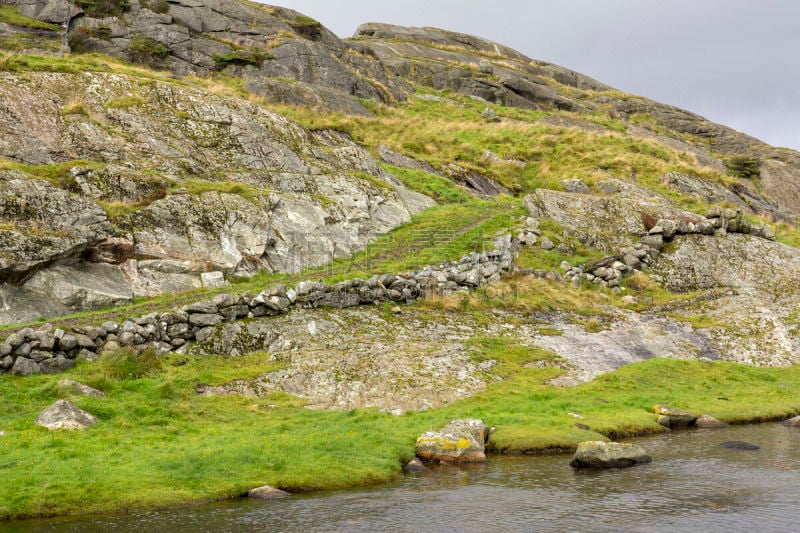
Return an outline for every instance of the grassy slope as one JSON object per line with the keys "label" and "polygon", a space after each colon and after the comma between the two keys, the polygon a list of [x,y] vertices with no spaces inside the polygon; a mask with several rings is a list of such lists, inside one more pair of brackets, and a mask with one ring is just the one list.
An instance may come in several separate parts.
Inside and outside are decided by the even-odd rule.
{"label": "grassy slope", "polygon": [[[760,369],[732,364],[653,360],[626,367],[580,387],[561,389],[542,384],[559,372],[553,369],[524,369],[519,365],[548,355],[521,349],[505,339],[477,339],[478,356],[496,358],[508,379],[493,384],[483,393],[441,409],[395,417],[371,410],[340,412],[309,411],[299,406],[296,399],[281,395],[257,399],[238,397],[199,397],[193,391],[195,381],[226,382],[233,374],[228,362],[213,358],[191,360],[186,366],[174,367],[170,358],[153,375],[132,379],[107,378],[100,365],[85,365],[65,376],[104,388],[108,399],[72,398],[79,406],[97,415],[102,422],[87,431],[51,433],[32,424],[39,411],[58,397],[71,397],[55,385],[62,376],[0,379],[0,415],[6,435],[0,438],[0,517],[85,513],[184,503],[237,496],[258,485],[269,484],[292,490],[331,488],[385,481],[399,475],[401,460],[413,457],[413,442],[419,433],[456,417],[479,417],[498,427],[490,444],[501,451],[529,452],[570,449],[581,441],[662,431],[649,409],[660,401],[734,421],[781,417],[800,412],[800,402],[793,393],[800,384],[800,369]],[[238,369],[243,375],[274,369],[274,363],[259,363],[264,354],[252,356]],[[578,429],[570,412],[580,413],[593,431]]]}
{"label": "grassy slope", "polygon": [[[653,360],[627,367],[579,387],[560,389],[543,384],[560,370],[524,368],[525,363],[550,359],[553,355],[521,347],[511,338],[477,338],[470,340],[476,358],[498,360],[492,374],[498,378],[483,393],[443,408],[396,417],[370,410],[342,412],[308,411],[294,398],[281,394],[259,399],[199,397],[193,390],[197,382],[213,385],[252,377],[277,368],[263,353],[239,358],[185,357],[186,365],[176,367],[177,355],[152,366],[108,360],[95,365],[83,365],[65,375],[27,378],[0,377],[0,458],[0,517],[85,513],[231,497],[264,483],[291,489],[329,488],[384,481],[400,474],[400,460],[411,458],[417,434],[457,417],[480,417],[498,428],[491,441],[495,450],[523,452],[570,448],[584,440],[661,431],[650,408],[661,401],[735,422],[778,417],[800,412],[800,403],[792,393],[800,383],[800,369],[759,369],[731,364]],[[327,115],[298,108],[278,108],[310,129],[330,127],[346,131],[373,150],[381,143],[442,168],[451,162],[485,173],[513,190],[527,192],[539,187],[559,188],[561,179],[579,177],[591,183],[608,171],[625,177],[635,170],[638,180],[690,208],[701,210],[707,206],[661,188],[656,179],[667,171],[689,171],[715,181],[726,181],[725,175],[694,169],[692,159],[657,145],[620,135],[623,123],[597,118],[611,130],[603,135],[536,124],[545,113],[493,107],[498,116],[514,119],[495,123],[479,118],[484,106],[450,94],[458,103],[414,99],[396,107],[373,106],[375,118]],[[487,244],[496,230],[512,227],[521,212],[518,199],[504,198],[496,202],[473,200],[449,180],[421,172],[390,169],[410,187],[435,197],[442,205],[414,217],[410,224],[382,238],[353,259],[305,273],[301,277],[339,278],[405,269],[454,257]],[[465,297],[458,296],[416,304],[423,312],[478,313],[499,309],[522,312],[562,308],[588,317],[602,315],[602,305],[619,300],[587,287],[572,288],[538,281],[512,280]],[[64,59],[28,56],[2,56],[0,70],[107,70],[169,81],[166,76],[93,55]],[[71,398],[102,421],[86,432],[49,432],[32,424],[40,410],[59,397]],[[108,399],[74,398],[56,385],[65,376],[106,390]],[[644,302],[659,303],[681,299],[641,280],[628,284]],[[520,260],[524,266],[555,268],[564,257],[555,252],[528,250]],[[240,84],[234,80],[180,80],[226,95],[242,96]],[[118,317],[172,307],[173,295],[119,310]],[[238,290],[257,290],[273,282],[301,278],[262,275],[234,287]],[[62,168],[20,168],[6,161],[6,165],[58,184]],[[505,158],[530,161],[526,167],[481,161],[486,148]],[[593,431],[579,430],[569,412],[579,412]],[[81,321],[101,321],[113,315],[103,312],[84,316]],[[578,248],[578,259],[593,260],[598,252]],[[188,301],[206,296],[206,291],[181,296]],[[794,229],[786,228],[787,239],[794,238]]]}

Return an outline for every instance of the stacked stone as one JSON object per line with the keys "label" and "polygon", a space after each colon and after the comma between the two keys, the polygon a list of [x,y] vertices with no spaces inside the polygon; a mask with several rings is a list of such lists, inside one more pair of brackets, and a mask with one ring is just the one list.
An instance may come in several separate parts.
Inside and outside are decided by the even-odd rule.
{"label": "stacked stone", "polygon": [[718,207],[714,207],[709,212],[706,217],[715,229],[715,234],[719,235],[723,235],[727,233],[739,233],[751,235],[774,241],[776,236],[768,227],[752,224],[744,218],[740,210],[730,209],[725,209]]}
{"label": "stacked stone", "polygon": [[95,361],[101,353],[127,348],[140,352],[152,348],[159,354],[185,350],[189,342],[206,342],[222,323],[278,315],[288,312],[292,306],[298,305],[306,308],[327,307],[342,308],[385,302],[410,302],[431,293],[446,295],[461,290],[470,290],[499,280],[502,275],[514,270],[514,247],[510,235],[496,239],[494,251],[466,254],[461,260],[423,268],[417,271],[373,276],[367,280],[356,278],[329,285],[319,281],[302,281],[292,290],[281,284],[265,290],[254,297],[250,294],[238,295],[222,293],[210,300],[201,301],[170,312],[150,314],[125,320],[122,324],[107,322],[99,326],[74,327],[70,333],[47,324],[37,330],[26,328],[9,336],[0,346],[0,372],[7,371],[15,375],[25,375],[60,372],[74,367],[76,359]]}
{"label": "stacked stone", "polygon": [[[768,228],[751,224],[743,218],[741,211],[715,207],[709,213],[707,218],[695,220],[679,219],[660,219],[637,244],[621,251],[618,255],[605,258],[587,266],[573,266],[565,262],[560,266],[565,272],[564,279],[577,285],[583,280],[620,292],[619,286],[624,277],[634,273],[657,259],[665,244],[679,235],[695,234],[713,236],[721,236],[727,233],[743,233],[771,240],[776,238]],[[537,270],[534,275],[548,279],[554,277],[549,273],[542,277]]]}

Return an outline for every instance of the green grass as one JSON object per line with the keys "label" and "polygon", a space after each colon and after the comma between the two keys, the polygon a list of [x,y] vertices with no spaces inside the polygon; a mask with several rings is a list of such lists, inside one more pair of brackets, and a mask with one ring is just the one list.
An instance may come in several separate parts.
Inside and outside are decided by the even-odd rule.
{"label": "green grass", "polygon": [[[624,368],[575,388],[555,388],[542,383],[560,372],[554,369],[523,369],[520,365],[549,355],[530,351],[503,339],[479,338],[472,342],[480,357],[498,356],[506,380],[490,384],[485,392],[444,408],[396,417],[371,410],[325,412],[305,410],[298,400],[278,393],[261,399],[238,397],[200,397],[193,392],[197,381],[223,382],[238,375],[235,365],[245,378],[270,367],[263,365],[264,353],[245,359],[191,358],[182,367],[174,356],[161,361],[161,369],[137,379],[122,379],[104,373],[102,365],[83,365],[65,375],[24,378],[0,376],[0,418],[5,436],[0,439],[0,466],[4,477],[0,489],[0,518],[115,511],[235,497],[263,483],[292,490],[336,488],[382,482],[399,476],[401,461],[411,458],[416,435],[456,417],[479,417],[498,428],[490,443],[492,449],[510,452],[535,452],[571,449],[580,441],[664,431],[650,410],[655,403],[665,403],[732,422],[778,418],[800,412],[800,402],[794,392],[800,384],[800,368],[762,369],[733,364],[651,360]],[[102,388],[108,398],[69,398],[99,418],[101,423],[83,432],[49,432],[32,424],[39,411],[67,392],[55,386],[63,376]],[[591,430],[578,429],[569,412],[579,412]]]}
{"label": "green grass", "polygon": [[0,22],[19,27],[35,29],[40,29],[54,31],[62,31],[59,26],[27,17],[21,14],[17,8],[6,5],[0,5]]}
{"label": "green grass", "polygon": [[396,167],[389,165],[383,165],[386,170],[401,180],[406,186],[415,191],[426,195],[432,198],[438,203],[443,204],[462,203],[468,203],[472,200],[471,196],[449,179],[420,170],[407,169]]}
{"label": "green grass", "polygon": [[0,157],[0,170],[13,170],[22,172],[31,177],[47,181],[58,187],[69,190],[75,187],[74,177],[70,173],[71,169],[77,167],[89,168],[96,170],[106,166],[102,163],[83,160],[75,160],[52,164],[44,165],[33,165],[21,163]]}

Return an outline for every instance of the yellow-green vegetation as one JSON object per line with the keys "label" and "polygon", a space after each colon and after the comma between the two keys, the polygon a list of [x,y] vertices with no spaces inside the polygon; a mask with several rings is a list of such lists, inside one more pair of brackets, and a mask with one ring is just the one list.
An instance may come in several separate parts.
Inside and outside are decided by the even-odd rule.
{"label": "yellow-green vegetation", "polygon": [[40,29],[54,31],[59,31],[62,29],[59,26],[27,17],[21,14],[17,8],[6,5],[0,5],[0,22],[19,27],[35,29]]}
{"label": "yellow-green vegetation", "polygon": [[[5,435],[0,442],[0,467],[4,472],[0,491],[0,518],[123,510],[235,497],[256,486],[267,484],[291,490],[334,488],[387,481],[399,475],[401,461],[413,457],[415,436],[456,417],[478,417],[497,427],[489,448],[506,452],[538,452],[573,449],[578,442],[663,431],[651,409],[656,403],[664,403],[733,422],[773,419],[800,413],[800,402],[794,392],[800,384],[800,368],[766,369],[723,363],[652,360],[629,366],[575,388],[557,388],[544,383],[559,374],[560,370],[525,368],[525,364],[549,358],[549,354],[523,348],[506,339],[480,338],[471,341],[477,357],[498,359],[497,371],[505,380],[491,383],[483,393],[440,409],[395,416],[371,410],[325,412],[305,410],[299,400],[279,393],[258,399],[239,396],[206,397],[195,394],[196,383],[219,384],[279,368],[260,353],[243,359],[171,356],[162,360],[135,361],[127,354],[92,365],[84,364],[64,375],[23,378],[0,376],[0,418]],[[50,432],[32,424],[40,411],[58,398],[68,398],[100,419],[99,424],[82,432]],[[75,397],[56,383],[64,376],[103,389],[108,398]],[[579,428],[570,413],[579,413],[589,430]]]}
{"label": "yellow-green vegetation", "polygon": [[125,97],[120,97],[109,100],[105,105],[105,109],[123,109],[140,106],[147,102],[142,98],[137,96],[123,96]]}
{"label": "yellow-green vegetation", "polygon": [[[104,167],[104,164],[90,161],[80,160],[75,160],[45,165],[34,165],[21,163],[0,157],[0,170],[13,170],[25,173],[29,176],[47,181],[60,188],[69,189],[75,186],[74,178],[70,172],[74,167],[88,168],[94,170]],[[79,111],[71,110],[74,113]]]}

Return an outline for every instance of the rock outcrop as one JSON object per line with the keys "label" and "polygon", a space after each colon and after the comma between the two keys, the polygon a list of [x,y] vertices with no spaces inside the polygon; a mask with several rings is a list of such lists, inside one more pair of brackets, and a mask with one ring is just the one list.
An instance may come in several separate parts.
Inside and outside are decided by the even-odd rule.
{"label": "rock outcrop", "polygon": [[[163,81],[144,86],[125,76],[95,73],[63,74],[30,72],[0,79],[0,130],[14,134],[0,136],[0,156],[47,167],[30,167],[0,172],[3,189],[0,200],[0,323],[31,321],[68,312],[131,302],[133,298],[200,287],[200,273],[215,271],[234,277],[250,275],[260,270],[295,272],[353,254],[376,236],[410,220],[410,216],[434,204],[429,198],[408,189],[379,166],[368,152],[341,133],[330,132],[309,133],[280,116],[242,100],[219,97]],[[113,205],[128,205],[121,215],[108,217]]]}

